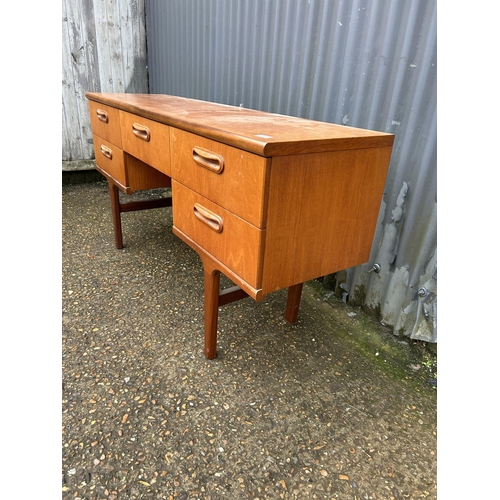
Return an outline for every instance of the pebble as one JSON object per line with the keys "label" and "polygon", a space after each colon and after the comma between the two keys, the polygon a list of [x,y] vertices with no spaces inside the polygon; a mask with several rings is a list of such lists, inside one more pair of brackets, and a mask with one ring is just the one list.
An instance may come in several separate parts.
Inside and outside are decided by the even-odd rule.
{"label": "pebble", "polygon": [[[109,500],[243,498],[258,500],[270,498],[309,499],[352,498],[355,483],[357,498],[389,498],[398,490],[401,498],[436,499],[436,391],[426,379],[420,382],[423,370],[411,372],[411,381],[380,369],[373,353],[385,352],[372,339],[384,342],[379,325],[359,312],[355,320],[346,320],[346,305],[331,296],[328,305],[320,301],[313,285],[305,283],[297,325],[290,326],[282,318],[286,300],[286,289],[269,295],[261,303],[248,299],[219,308],[219,356],[210,362],[203,357],[203,272],[198,255],[173,234],[171,209],[149,210],[122,214],[125,249],[114,249],[107,182],[63,187],[63,300],[62,483],[63,500],[105,497]],[[415,358],[409,356],[412,344],[398,344],[406,368]],[[360,337],[371,347],[365,351],[356,347]],[[221,284],[231,286],[226,277],[221,277]],[[141,199],[138,192],[129,198]]]}

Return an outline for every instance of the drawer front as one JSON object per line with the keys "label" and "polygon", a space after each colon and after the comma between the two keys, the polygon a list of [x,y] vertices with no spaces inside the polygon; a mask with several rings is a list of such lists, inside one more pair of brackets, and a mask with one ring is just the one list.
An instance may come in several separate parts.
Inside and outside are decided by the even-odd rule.
{"label": "drawer front", "polygon": [[260,267],[263,247],[264,231],[260,230],[238,217],[172,179],[173,219],[174,226],[184,233],[204,249],[254,288],[260,289]]}
{"label": "drawer front", "polygon": [[124,155],[122,149],[94,134],[93,136],[96,164],[120,184],[125,187],[127,187],[128,183],[125,166]]}
{"label": "drawer front", "polygon": [[169,126],[123,111],[120,111],[120,116],[122,131],[123,150],[159,170],[170,177],[170,167]]}
{"label": "drawer front", "polygon": [[170,142],[172,150],[172,177],[214,202],[259,228],[264,228],[266,174],[268,170],[266,158],[250,153],[171,127],[170,131],[171,137]]}
{"label": "drawer front", "polygon": [[90,117],[91,121],[92,133],[98,135],[98,136],[120,148],[122,147],[119,109],[97,103],[93,101],[89,101]]}

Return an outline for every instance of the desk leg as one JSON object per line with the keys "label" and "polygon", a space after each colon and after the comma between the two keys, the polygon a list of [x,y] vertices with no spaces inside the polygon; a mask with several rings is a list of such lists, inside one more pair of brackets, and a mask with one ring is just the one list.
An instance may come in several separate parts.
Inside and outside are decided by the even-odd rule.
{"label": "desk leg", "polygon": [[217,332],[219,298],[220,276],[220,271],[213,269],[207,269],[207,266],[204,266],[204,329],[205,345],[204,354],[207,359],[214,359],[216,356]]}
{"label": "desk leg", "polygon": [[142,210],[166,207],[172,207],[172,197],[165,198],[153,199],[139,201],[135,201],[124,203],[120,203],[119,193],[119,189],[112,180],[108,179],[111,203],[113,225],[115,241],[115,245],[117,249],[123,249],[123,242],[121,218],[121,213]]}
{"label": "desk leg", "polygon": [[111,201],[111,205],[113,224],[114,233],[115,241],[115,245],[117,249],[123,249],[123,242],[120,209],[119,191],[117,186],[110,180],[108,180]]}
{"label": "desk leg", "polygon": [[297,321],[303,285],[303,283],[299,283],[299,284],[289,287],[286,308],[284,317],[289,323],[293,324]]}

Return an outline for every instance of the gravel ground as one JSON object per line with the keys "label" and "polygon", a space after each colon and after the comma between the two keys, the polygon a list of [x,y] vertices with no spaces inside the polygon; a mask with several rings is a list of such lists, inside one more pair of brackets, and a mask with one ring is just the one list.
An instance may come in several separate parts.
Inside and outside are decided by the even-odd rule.
{"label": "gravel ground", "polygon": [[[435,355],[423,344],[395,337],[361,310],[338,301],[316,281],[305,284],[298,323],[292,326],[283,319],[286,290],[270,295],[260,304],[248,298],[220,309],[218,357],[210,362],[203,357],[203,275],[199,256],[171,232],[172,216],[169,208],[122,214],[125,249],[115,250],[107,183],[63,185],[62,374],[62,499],[380,499],[437,499]],[[155,191],[137,196],[162,196],[165,192]]]}

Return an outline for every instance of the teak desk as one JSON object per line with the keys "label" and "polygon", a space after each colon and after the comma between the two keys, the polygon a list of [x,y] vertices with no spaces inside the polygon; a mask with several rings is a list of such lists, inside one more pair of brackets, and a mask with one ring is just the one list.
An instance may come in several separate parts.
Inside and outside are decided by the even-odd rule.
{"label": "teak desk", "polygon": [[[303,282],[366,262],[369,257],[394,139],[392,134],[366,130],[167,95],[100,93],[86,93],[89,104],[97,168],[109,181],[116,248],[123,248],[120,212],[173,205],[173,232],[196,251],[201,258],[204,270],[205,355],[209,360],[216,356],[218,307],[247,296],[259,301],[269,293],[289,287],[285,318],[292,324],[297,318]],[[172,187],[172,198],[146,202],[120,203],[118,189],[125,193],[168,186]],[[238,286],[220,292],[220,271]]]}

